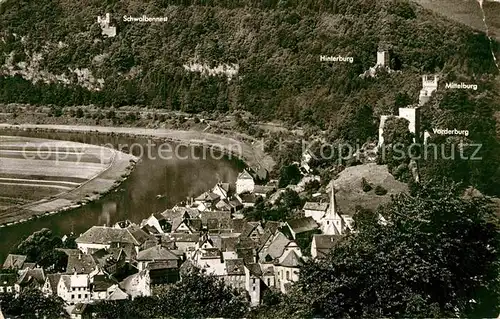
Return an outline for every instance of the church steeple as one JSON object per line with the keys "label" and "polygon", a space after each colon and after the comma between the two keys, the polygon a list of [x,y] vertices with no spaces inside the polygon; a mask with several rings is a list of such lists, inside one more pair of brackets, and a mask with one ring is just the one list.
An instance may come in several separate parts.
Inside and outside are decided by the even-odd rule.
{"label": "church steeple", "polygon": [[325,215],[322,221],[322,230],[324,234],[331,235],[338,235],[343,233],[344,227],[344,222],[340,214],[340,212],[337,206],[335,194],[335,189],[333,181],[331,182],[330,197],[330,204],[328,210]]}

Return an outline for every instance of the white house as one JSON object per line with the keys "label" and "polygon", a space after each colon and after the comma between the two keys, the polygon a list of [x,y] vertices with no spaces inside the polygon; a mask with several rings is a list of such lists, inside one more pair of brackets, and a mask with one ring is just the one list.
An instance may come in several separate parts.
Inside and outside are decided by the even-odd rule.
{"label": "white house", "polygon": [[99,16],[97,17],[97,21],[100,26],[102,31],[102,35],[104,35],[108,37],[115,37],[116,35],[116,27],[112,26],[110,26],[111,20],[111,18],[110,13],[106,13],[104,17]]}
{"label": "white house", "polygon": [[83,253],[87,253],[99,250],[100,249],[109,249],[113,243],[118,246],[122,245],[132,245],[136,247],[136,252],[138,252],[139,246],[151,237],[138,227],[133,225],[126,228],[117,228],[102,226],[93,226],[84,233],[79,236],[76,240],[77,246]]}
{"label": "white house", "polygon": [[86,274],[62,274],[58,284],[57,293],[62,299],[69,304],[82,303],[88,303],[91,299],[91,294],[89,282],[89,276]]}
{"label": "white house", "polygon": [[254,191],[255,183],[253,178],[251,174],[245,169],[237,178],[236,185],[236,193],[239,194],[243,193],[248,192],[252,193]]}
{"label": "white house", "polygon": [[302,263],[302,254],[300,249],[297,244],[292,240],[285,248],[284,252],[278,259],[278,261],[274,268],[276,278],[276,282],[281,292],[286,293],[289,289],[290,285],[299,280],[299,269]]}
{"label": "white house", "polygon": [[228,199],[229,197],[229,190],[230,186],[229,183],[222,183],[220,182],[216,184],[212,190],[213,193],[218,195],[219,196],[221,200]]}
{"label": "white house", "polygon": [[303,212],[304,210],[305,217],[312,217],[316,222],[320,222],[321,220],[325,215],[327,211],[328,207],[328,203],[316,202],[306,202],[303,207]]}

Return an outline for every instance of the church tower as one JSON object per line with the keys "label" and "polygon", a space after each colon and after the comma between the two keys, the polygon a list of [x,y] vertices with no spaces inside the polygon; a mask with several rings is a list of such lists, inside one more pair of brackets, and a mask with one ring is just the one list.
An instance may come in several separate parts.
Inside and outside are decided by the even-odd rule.
{"label": "church tower", "polygon": [[324,234],[329,235],[342,235],[345,227],[344,222],[341,216],[336,203],[335,194],[335,189],[333,181],[331,183],[330,204],[328,210],[325,215],[321,222],[321,229]]}

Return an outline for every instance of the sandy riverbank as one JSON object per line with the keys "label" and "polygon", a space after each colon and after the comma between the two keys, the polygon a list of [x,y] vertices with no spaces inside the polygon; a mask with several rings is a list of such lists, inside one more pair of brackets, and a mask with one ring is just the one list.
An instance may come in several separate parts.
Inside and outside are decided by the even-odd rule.
{"label": "sandy riverbank", "polygon": [[[41,216],[54,214],[81,206],[98,199],[119,185],[126,179],[139,159],[134,156],[111,149],[98,146],[74,142],[32,138],[4,136],[0,140],[0,227],[22,222]],[[38,147],[39,151],[32,151]]]}
{"label": "sandy riverbank", "polygon": [[255,168],[262,167],[271,171],[275,163],[271,157],[265,153],[261,141],[255,140],[248,142],[244,142],[240,140],[222,135],[196,131],[188,131],[165,129],[154,129],[130,127],[114,127],[92,126],[50,125],[52,124],[24,124],[18,125],[4,124],[0,124],[0,129],[25,129],[54,131],[73,132],[93,132],[107,134],[120,134],[140,137],[164,139],[164,140],[188,144],[220,148],[224,152],[229,152],[243,160],[249,166]]}

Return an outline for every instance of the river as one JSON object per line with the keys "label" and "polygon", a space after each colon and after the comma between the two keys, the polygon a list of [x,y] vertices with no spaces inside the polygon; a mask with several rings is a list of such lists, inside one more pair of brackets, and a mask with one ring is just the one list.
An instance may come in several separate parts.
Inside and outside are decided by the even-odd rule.
{"label": "river", "polygon": [[[133,222],[139,222],[153,213],[162,211],[189,197],[197,196],[215,185],[218,180],[231,183],[235,182],[239,171],[243,169],[244,163],[234,158],[230,159],[225,156],[221,159],[202,156],[204,149],[200,147],[183,147],[178,149],[178,156],[171,159],[162,159],[157,156],[144,156],[127,180],[121,184],[117,190],[108,194],[99,200],[79,208],[58,214],[39,218],[23,223],[6,227],[0,229],[0,264],[4,260],[9,251],[21,241],[35,231],[45,228],[49,228],[56,234],[61,236],[73,232],[78,235],[94,225],[111,225],[118,221],[129,219]],[[99,145],[113,144],[117,149],[119,145],[142,145],[146,147],[148,140],[143,138],[132,138],[124,136],[113,136],[94,133],[34,132],[4,129],[0,131],[0,135],[13,135],[71,141]],[[153,141],[157,146],[150,146],[151,154],[157,154],[159,141]],[[131,147],[130,152],[139,157],[141,152],[139,147]],[[175,144],[169,142],[173,149]]]}

